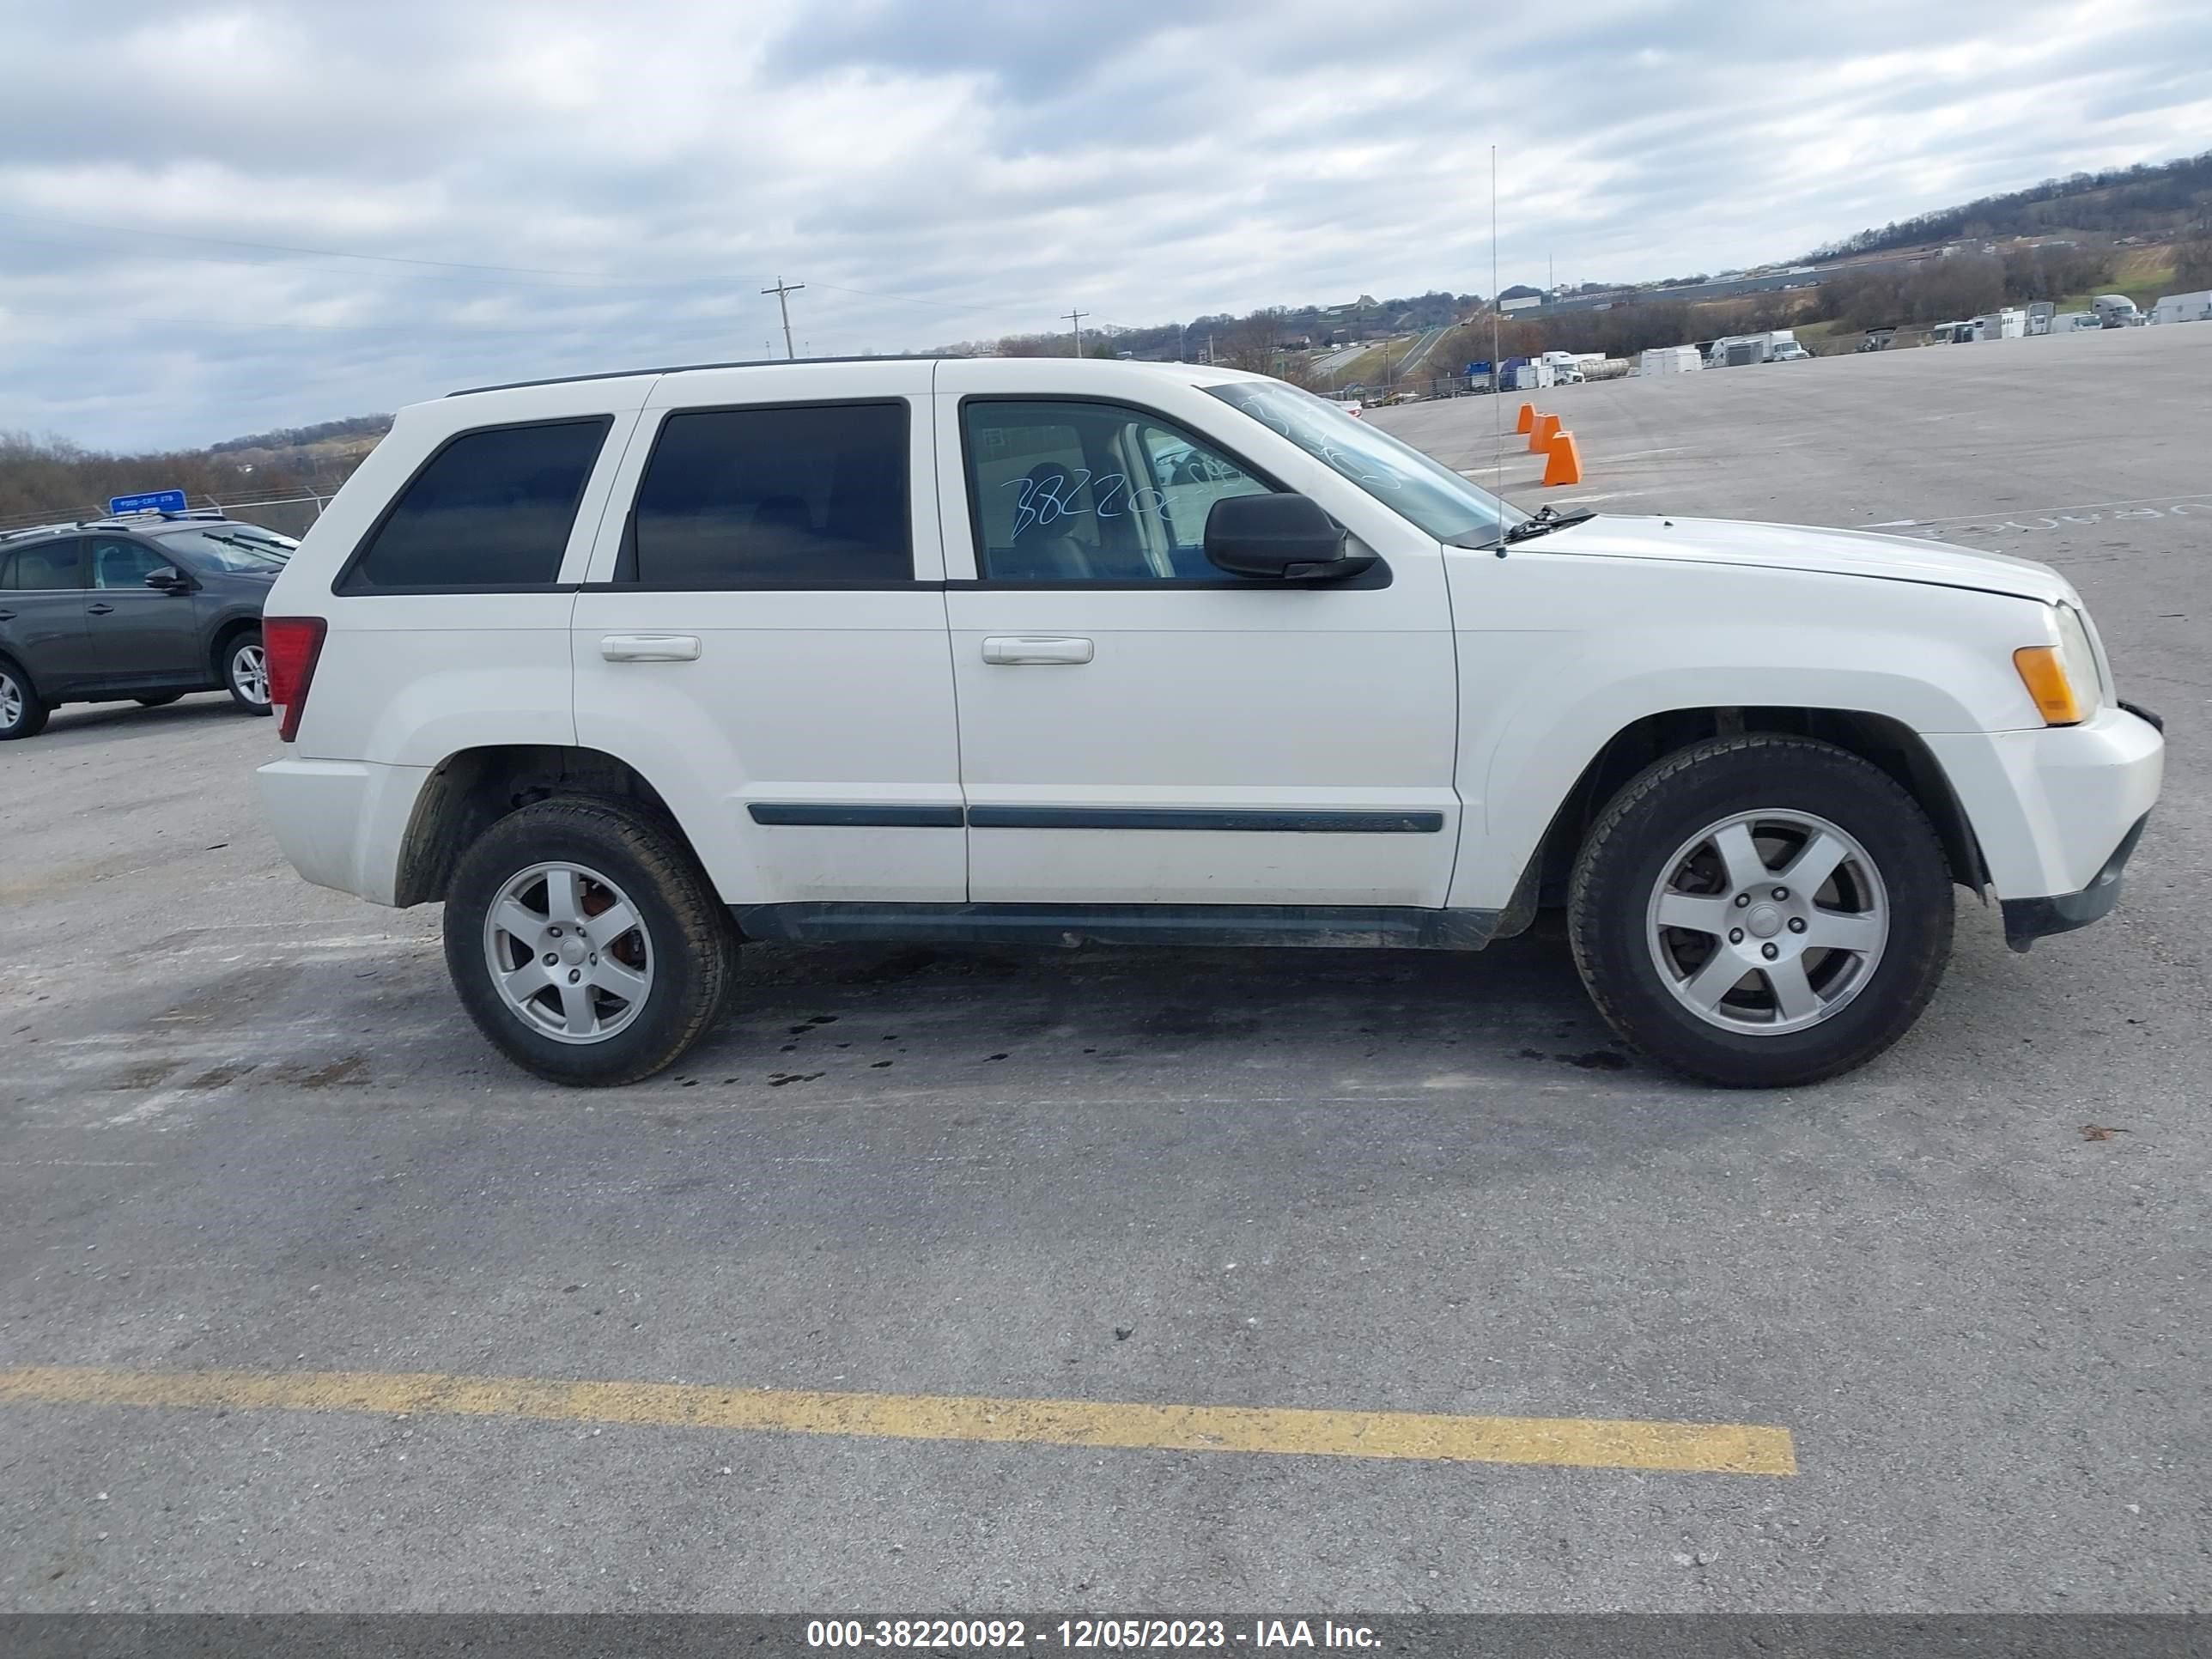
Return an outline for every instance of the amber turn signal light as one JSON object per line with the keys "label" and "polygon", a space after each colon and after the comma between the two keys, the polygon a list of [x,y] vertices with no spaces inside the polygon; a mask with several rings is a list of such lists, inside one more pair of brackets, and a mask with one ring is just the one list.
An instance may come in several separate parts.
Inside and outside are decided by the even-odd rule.
{"label": "amber turn signal light", "polygon": [[2021,678],[2047,725],[2062,726],[2081,723],[2083,715],[2064,667],[2058,647],[2049,646],[2022,647],[2014,652],[2014,661]]}

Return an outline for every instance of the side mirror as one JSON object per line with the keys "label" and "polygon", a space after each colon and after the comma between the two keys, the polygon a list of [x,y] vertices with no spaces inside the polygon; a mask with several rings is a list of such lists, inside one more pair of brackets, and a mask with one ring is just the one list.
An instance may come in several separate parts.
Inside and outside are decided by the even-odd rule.
{"label": "side mirror", "polygon": [[149,572],[144,579],[144,585],[150,588],[174,594],[190,592],[191,586],[189,579],[175,568],[165,568]]}
{"label": "side mirror", "polygon": [[1231,496],[1216,501],[1208,513],[1204,536],[1204,554],[1213,566],[1235,575],[1279,580],[1339,580],[1360,574],[1377,562],[1374,555],[1346,555],[1345,533],[1311,498],[1290,493]]}

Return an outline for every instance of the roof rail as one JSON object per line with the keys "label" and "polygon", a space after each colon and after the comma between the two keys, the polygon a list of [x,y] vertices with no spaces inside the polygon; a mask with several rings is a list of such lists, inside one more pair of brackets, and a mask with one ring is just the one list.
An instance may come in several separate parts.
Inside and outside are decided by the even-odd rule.
{"label": "roof rail", "polygon": [[0,532],[0,542],[7,542],[40,536],[77,530],[82,526],[77,521],[62,521],[41,525],[21,527]]}
{"label": "roof rail", "polygon": [[210,520],[221,521],[227,518],[226,511],[219,507],[193,509],[146,509],[130,514],[112,514],[83,522],[79,527],[141,527],[151,521]]}
{"label": "roof rail", "polygon": [[754,367],[784,367],[797,364],[841,364],[863,362],[928,362],[955,360],[951,353],[916,353],[913,354],[880,354],[791,359],[766,359],[671,365],[541,379],[465,388],[446,394],[449,398],[499,391],[586,382],[593,380],[677,374],[702,370]]}

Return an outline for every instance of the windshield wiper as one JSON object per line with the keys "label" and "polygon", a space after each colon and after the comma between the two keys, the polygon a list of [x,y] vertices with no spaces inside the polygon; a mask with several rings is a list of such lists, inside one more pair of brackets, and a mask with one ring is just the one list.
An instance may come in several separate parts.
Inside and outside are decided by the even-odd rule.
{"label": "windshield wiper", "polygon": [[1578,508],[1562,514],[1547,504],[1528,519],[1506,531],[1503,538],[1504,544],[1511,544],[1588,521],[1597,516],[1593,509]]}

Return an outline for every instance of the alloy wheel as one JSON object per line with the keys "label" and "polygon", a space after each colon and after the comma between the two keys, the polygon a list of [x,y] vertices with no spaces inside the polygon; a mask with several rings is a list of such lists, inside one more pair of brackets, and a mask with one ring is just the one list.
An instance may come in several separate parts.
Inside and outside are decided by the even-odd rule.
{"label": "alloy wheel", "polygon": [[237,648],[231,659],[231,675],[233,682],[245,698],[257,706],[266,705],[270,701],[270,685],[264,647],[259,642],[248,642]]}
{"label": "alloy wheel", "polygon": [[1757,1036],[1809,1029],[1836,1015],[1873,977],[1891,932],[1889,900],[1875,862],[1858,841],[1831,821],[1800,811],[1772,809],[1738,813],[1709,825],[1683,842],[1664,866],[1647,905],[1646,934],[1662,981],[1679,1002],[1704,1022],[1732,1032]]}
{"label": "alloy wheel", "polygon": [[642,1010],[652,991],[655,969],[651,942],[637,908],[617,884],[596,870],[565,860],[532,865],[506,881],[485,916],[483,946],[487,967],[507,1008],[532,1030],[551,1040],[576,1045],[604,1042],[629,1026]]}

